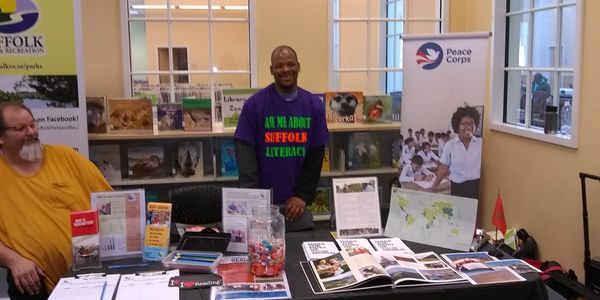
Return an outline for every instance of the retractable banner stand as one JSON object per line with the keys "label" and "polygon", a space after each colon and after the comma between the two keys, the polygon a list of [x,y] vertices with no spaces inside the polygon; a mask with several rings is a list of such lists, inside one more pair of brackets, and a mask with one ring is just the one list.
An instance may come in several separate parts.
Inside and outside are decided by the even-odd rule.
{"label": "retractable banner stand", "polygon": [[475,227],[479,190],[482,142],[483,106],[486,90],[489,33],[476,33],[403,37],[403,88],[401,116],[401,132],[404,138],[401,157],[402,169],[399,178],[401,189],[392,188],[389,215],[384,234],[403,239],[468,252]]}
{"label": "retractable banner stand", "polygon": [[[434,172],[439,171],[439,161],[449,167],[450,176],[440,181],[433,191],[465,197],[458,189],[467,188],[467,195],[477,199],[478,191],[478,184],[481,162],[483,111],[483,105],[486,94],[486,80],[487,76],[489,33],[450,34],[423,36],[403,36],[404,55],[403,59],[404,63],[402,115],[402,132],[405,142],[411,136],[415,144],[405,145],[403,161],[404,165],[411,164],[411,156],[420,154],[424,158],[423,167]],[[459,125],[464,114],[474,117],[472,107],[478,113],[473,128],[465,128]],[[461,128],[470,132],[472,138],[467,142],[461,143],[459,139]],[[453,128],[452,121],[453,116],[458,119],[459,128]],[[427,191],[432,191],[428,184],[417,186]],[[423,147],[424,142],[439,159],[429,154],[427,147]],[[471,186],[456,186],[467,181],[471,182]],[[476,184],[477,190],[469,191]],[[449,156],[444,159],[446,149]]]}
{"label": "retractable banner stand", "polygon": [[16,102],[25,104],[32,110],[38,127],[41,141],[44,143],[69,145],[87,157],[88,150],[85,108],[85,98],[82,62],[81,39],[80,4],[79,0],[1,0],[0,8],[0,102]]}

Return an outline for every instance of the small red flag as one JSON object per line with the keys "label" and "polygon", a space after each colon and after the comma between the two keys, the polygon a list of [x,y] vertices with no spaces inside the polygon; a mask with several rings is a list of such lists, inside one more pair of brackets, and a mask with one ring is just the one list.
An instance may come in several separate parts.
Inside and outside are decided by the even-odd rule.
{"label": "small red flag", "polygon": [[496,200],[494,211],[493,210],[492,222],[496,227],[498,229],[502,232],[503,236],[506,232],[506,226],[507,228],[505,217],[504,215],[503,202],[501,197],[499,193],[498,196]]}

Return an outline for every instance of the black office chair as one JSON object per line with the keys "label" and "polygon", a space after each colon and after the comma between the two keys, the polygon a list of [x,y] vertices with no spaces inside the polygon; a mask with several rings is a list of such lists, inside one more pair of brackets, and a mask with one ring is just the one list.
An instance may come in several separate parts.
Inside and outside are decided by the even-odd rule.
{"label": "black office chair", "polygon": [[169,191],[169,199],[172,204],[172,222],[197,225],[219,223],[222,219],[222,186],[217,184],[201,184],[176,188]]}

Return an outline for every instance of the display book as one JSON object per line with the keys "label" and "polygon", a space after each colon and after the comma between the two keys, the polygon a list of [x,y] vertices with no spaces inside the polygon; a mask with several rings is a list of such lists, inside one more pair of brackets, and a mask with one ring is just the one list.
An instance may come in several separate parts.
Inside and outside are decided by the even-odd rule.
{"label": "display book", "polygon": [[72,269],[76,271],[89,268],[97,268],[101,267],[100,252],[100,240],[98,214],[97,210],[87,210],[83,211],[71,212],[70,217],[72,240]]}
{"label": "display book", "polygon": [[153,134],[153,113],[151,100],[146,99],[108,98],[108,125],[109,133],[134,134]]}
{"label": "display book", "polygon": [[431,284],[445,284],[466,281],[456,270],[448,265],[435,252],[413,253],[399,238],[379,238],[369,240],[365,238],[355,238],[353,239],[335,239],[341,250],[334,254],[300,263],[303,271],[313,292],[317,294],[384,287],[395,287],[415,286]]}

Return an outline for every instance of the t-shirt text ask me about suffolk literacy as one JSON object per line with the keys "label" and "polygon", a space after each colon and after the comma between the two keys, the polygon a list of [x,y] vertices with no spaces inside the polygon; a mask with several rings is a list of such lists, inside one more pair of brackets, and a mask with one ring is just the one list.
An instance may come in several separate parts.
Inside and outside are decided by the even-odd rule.
{"label": "t-shirt text ask me about suffolk literacy", "polygon": [[[264,128],[267,130],[264,134],[264,141],[267,145],[265,148],[265,157],[269,158],[280,157],[304,157],[306,153],[306,145],[308,137],[308,134],[306,130],[310,129],[312,121],[310,117],[294,116],[265,116]],[[287,146],[277,146],[284,143],[289,145]],[[286,129],[293,129],[296,131],[289,131]],[[300,146],[293,146],[297,143]]]}

